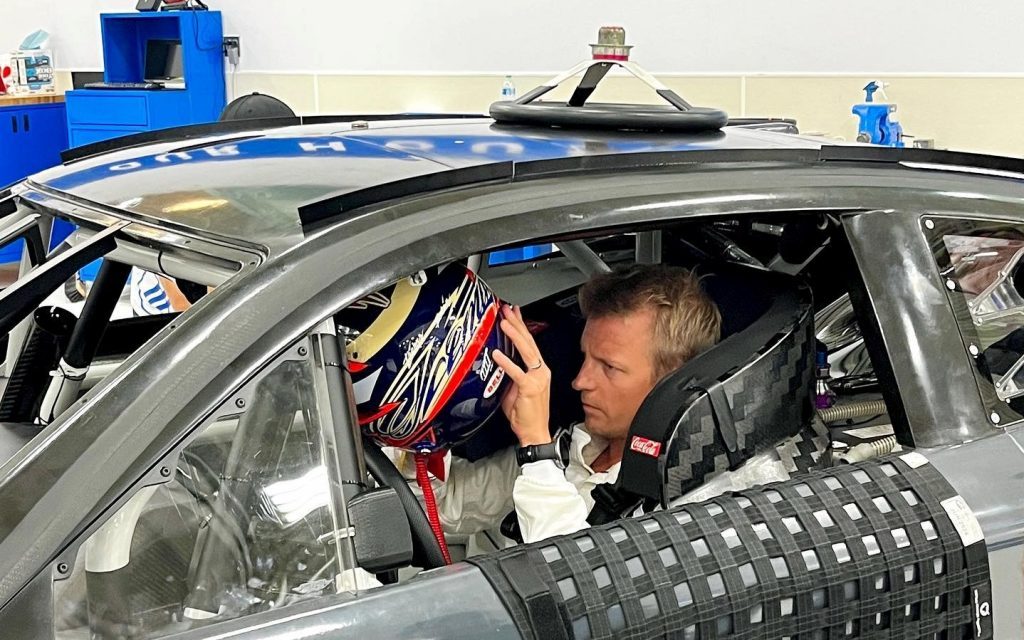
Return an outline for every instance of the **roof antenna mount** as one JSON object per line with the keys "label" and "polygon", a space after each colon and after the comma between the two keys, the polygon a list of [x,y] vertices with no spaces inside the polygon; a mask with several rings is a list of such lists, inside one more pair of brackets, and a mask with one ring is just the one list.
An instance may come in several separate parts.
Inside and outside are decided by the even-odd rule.
{"label": "roof antenna mount", "polygon": [[[632,46],[626,44],[625,31],[622,27],[606,26],[600,28],[597,43],[591,44],[591,59],[583,61],[512,101],[493,102],[489,113],[497,122],[504,123],[622,129],[689,131],[720,129],[728,120],[728,115],[722,110],[693,106],[634,62],[628,60]],[[610,70],[616,66],[622,68],[654,90],[669,105],[637,105],[615,104],[587,105],[587,101]],[[546,102],[538,99],[580,73],[582,77],[567,103]]]}

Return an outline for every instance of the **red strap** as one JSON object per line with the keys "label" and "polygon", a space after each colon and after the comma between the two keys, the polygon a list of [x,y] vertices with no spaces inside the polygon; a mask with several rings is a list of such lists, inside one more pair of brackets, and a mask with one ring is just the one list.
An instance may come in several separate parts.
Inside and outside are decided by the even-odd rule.
{"label": "red strap", "polygon": [[441,481],[444,481],[446,475],[444,461],[446,453],[443,449],[427,455],[426,465],[429,472]]}
{"label": "red strap", "polygon": [[434,493],[427,472],[427,454],[416,454],[415,459],[417,480],[424,497],[425,510],[434,535],[437,540],[446,564],[451,564],[451,560],[437,510]]}

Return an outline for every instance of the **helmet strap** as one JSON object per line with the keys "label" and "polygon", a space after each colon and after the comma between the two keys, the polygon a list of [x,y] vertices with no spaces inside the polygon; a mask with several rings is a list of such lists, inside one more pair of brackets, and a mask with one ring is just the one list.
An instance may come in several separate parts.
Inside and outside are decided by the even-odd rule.
{"label": "helmet strap", "polygon": [[451,559],[439,518],[435,497],[428,473],[428,459],[435,456],[425,452],[415,453],[415,461],[417,482],[423,494],[426,513],[432,530],[439,545],[446,564],[451,564]]}

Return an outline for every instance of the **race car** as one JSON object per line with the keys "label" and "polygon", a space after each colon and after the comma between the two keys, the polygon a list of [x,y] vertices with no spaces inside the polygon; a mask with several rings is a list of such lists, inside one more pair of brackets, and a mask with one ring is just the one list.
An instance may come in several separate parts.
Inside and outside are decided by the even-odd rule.
{"label": "race car", "polygon": [[[841,146],[799,134],[788,121],[729,121],[674,97],[667,107],[586,105],[595,78],[590,71],[568,104],[540,104],[547,85],[485,116],[319,117],[230,122],[148,133],[69,151],[63,165],[31,177],[0,194],[0,242],[27,241],[18,276],[0,294],[0,333],[6,336],[5,386],[0,408],[0,636],[13,638],[638,637],[727,638],[1019,638],[1022,566],[1021,326],[1020,256],[1024,254],[1024,165],[1019,160],[931,150]],[[473,273],[543,329],[536,336],[554,375],[552,421],[565,425],[581,418],[569,381],[579,361],[577,287],[594,273],[633,263],[672,263],[697,270],[724,317],[723,340],[662,381],[637,413],[618,482],[605,491],[591,529],[523,546],[503,542],[449,566],[405,477],[360,429],[339,312],[414,274],[454,264]],[[132,267],[199,288],[188,311],[112,320]],[[453,454],[477,460],[512,442],[499,416]],[[83,265],[104,261],[80,309],[53,302]],[[58,250],[44,251],[55,219],[76,228]],[[764,465],[783,466],[789,479],[764,483]]]}

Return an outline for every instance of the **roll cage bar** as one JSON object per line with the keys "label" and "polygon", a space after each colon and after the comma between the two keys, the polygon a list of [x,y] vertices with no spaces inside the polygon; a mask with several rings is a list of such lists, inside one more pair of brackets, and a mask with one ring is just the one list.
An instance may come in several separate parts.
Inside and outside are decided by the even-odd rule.
{"label": "roll cage bar", "polygon": [[[244,268],[260,263],[263,256],[218,243],[182,236],[147,222],[121,218],[92,206],[58,198],[22,184],[0,193],[0,245],[23,239],[26,245],[17,280],[0,292],[0,336],[7,336],[5,374],[10,392],[0,397],[0,418],[6,421],[47,423],[74,401],[85,375],[102,346],[101,339],[133,266],[208,285],[218,285]],[[91,262],[103,259],[91,290],[79,317],[54,309],[41,320],[34,320],[48,296]],[[40,352],[42,335],[60,325],[60,340],[67,339],[61,362],[49,383],[29,384],[26,380],[40,377],[33,371],[44,365],[50,372],[52,363]],[[71,221],[76,226],[61,243],[51,242],[52,224],[57,218]],[[123,326],[121,336],[133,344],[139,336]],[[39,321],[48,329],[35,329]]]}

